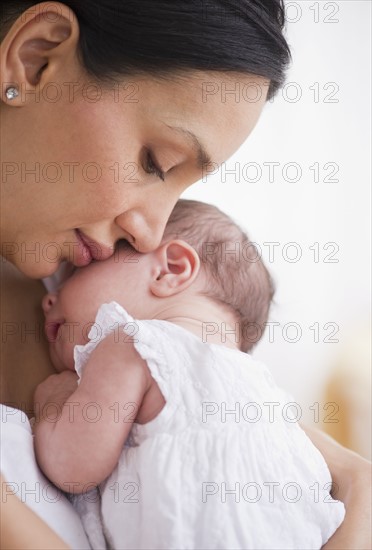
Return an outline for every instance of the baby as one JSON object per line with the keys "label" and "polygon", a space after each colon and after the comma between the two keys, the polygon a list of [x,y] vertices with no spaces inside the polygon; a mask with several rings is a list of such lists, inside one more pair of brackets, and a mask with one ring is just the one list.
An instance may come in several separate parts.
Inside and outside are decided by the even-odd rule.
{"label": "baby", "polygon": [[293,399],[276,386],[267,368],[248,354],[263,332],[273,294],[273,283],[256,249],[241,229],[227,216],[213,206],[193,201],[180,200],[172,213],[161,245],[152,253],[140,254],[123,241],[112,258],[77,270],[55,294],[48,294],[43,301],[51,358],[59,373],[48,378],[35,391],[35,447],[38,461],[45,474],[62,490],[88,497],[90,488],[99,487],[99,509],[90,513],[92,531],[101,523],[106,541],[92,542],[92,548],[137,549],[320,549],[344,519],[344,506],[330,497],[331,477],[324,460],[290,413]]}

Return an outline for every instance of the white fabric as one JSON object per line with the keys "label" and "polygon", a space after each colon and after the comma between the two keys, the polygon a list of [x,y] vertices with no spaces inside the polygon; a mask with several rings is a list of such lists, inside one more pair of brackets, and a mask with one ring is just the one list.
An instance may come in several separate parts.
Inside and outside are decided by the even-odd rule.
{"label": "white fabric", "polygon": [[[107,480],[101,484],[103,525],[108,541],[113,549],[299,549],[320,549],[344,519],[344,506],[329,497],[331,477],[324,459],[290,414],[292,398],[277,387],[268,369],[249,355],[220,345],[207,344],[185,329],[166,321],[136,321],[119,305],[113,302],[101,306],[90,334],[91,341],[85,346],[75,346],[75,366],[80,378],[90,354],[104,336],[121,325],[124,332],[135,338],[135,347],[148,366],[166,401],[166,405],[155,419],[144,425],[134,424],[117,465]],[[234,408],[237,414],[222,414]]]}
{"label": "white fabric", "polygon": [[59,490],[42,474],[36,462],[33,444],[33,437],[30,424],[26,415],[21,411],[8,406],[0,405],[1,427],[1,434],[0,457],[1,470],[9,487],[9,491],[13,493],[37,514],[74,550],[88,550],[90,547],[79,517],[63,492]]}
{"label": "white fabric", "polygon": [[69,495],[70,500],[74,508],[81,520],[92,550],[106,550],[107,547],[103,529],[103,525],[101,519],[101,500],[99,490],[96,488],[85,494]]}

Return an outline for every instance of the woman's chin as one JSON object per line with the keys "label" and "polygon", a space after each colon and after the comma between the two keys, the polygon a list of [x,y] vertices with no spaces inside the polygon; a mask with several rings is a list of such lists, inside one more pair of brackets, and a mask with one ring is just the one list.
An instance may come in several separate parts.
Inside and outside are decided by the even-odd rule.
{"label": "woman's chin", "polygon": [[60,261],[52,262],[40,261],[42,262],[25,261],[21,261],[23,258],[19,258],[14,264],[26,277],[33,279],[41,279],[46,278],[55,274],[59,267],[61,263]]}

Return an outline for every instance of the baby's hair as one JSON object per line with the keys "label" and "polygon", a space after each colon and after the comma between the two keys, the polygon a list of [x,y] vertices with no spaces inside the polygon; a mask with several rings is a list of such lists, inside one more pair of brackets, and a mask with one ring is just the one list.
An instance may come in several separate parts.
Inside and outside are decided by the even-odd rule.
{"label": "baby's hair", "polygon": [[202,294],[229,308],[236,316],[239,329],[239,346],[241,351],[249,352],[260,339],[264,331],[275,289],[273,281],[261,258],[257,249],[242,229],[227,215],[214,206],[199,201],[180,199],[172,212],[165,230],[163,241],[175,238],[183,239],[195,249],[199,255],[201,262],[201,268],[206,276],[207,284]]}

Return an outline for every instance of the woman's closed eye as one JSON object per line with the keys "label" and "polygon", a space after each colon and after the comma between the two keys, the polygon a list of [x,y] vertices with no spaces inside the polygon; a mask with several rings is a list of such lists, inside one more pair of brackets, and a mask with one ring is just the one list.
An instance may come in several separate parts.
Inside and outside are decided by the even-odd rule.
{"label": "woman's closed eye", "polygon": [[146,173],[150,174],[154,174],[160,179],[165,182],[165,174],[158,166],[154,160],[152,155],[150,151],[147,151],[144,165],[145,163],[144,169]]}

